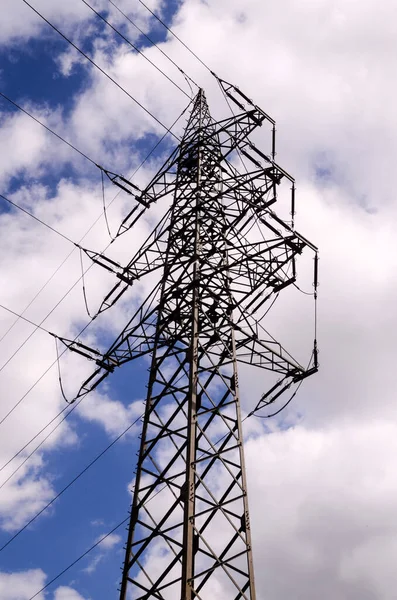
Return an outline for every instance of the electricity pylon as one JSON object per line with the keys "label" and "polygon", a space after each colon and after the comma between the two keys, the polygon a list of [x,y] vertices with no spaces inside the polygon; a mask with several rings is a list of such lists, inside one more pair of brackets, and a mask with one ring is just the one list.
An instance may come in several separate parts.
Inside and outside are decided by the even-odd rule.
{"label": "electricity pylon", "polygon": [[[304,368],[269,337],[261,337],[261,314],[274,294],[295,282],[295,259],[307,246],[315,252],[315,274],[317,270],[317,249],[270,209],[277,199],[277,186],[284,178],[292,182],[292,214],[294,210],[294,180],[274,162],[275,122],[235,87],[219,79],[226,96],[240,109],[239,115],[217,122],[212,121],[203,90],[198,92],[181,142],[145,190],[141,192],[120,176],[107,172],[109,179],[135,197],[134,206],[121,225],[119,235],[130,229],[153,202],[172,197],[171,207],[127,266],[123,268],[108,258],[86,250],[91,259],[117,275],[119,281],[103,301],[99,313],[111,307],[133,282],[156,270],[160,274],[151,292],[109,350],[102,355],[81,343],[62,340],[69,348],[96,361],[97,369],[82,386],[76,399],[94,389],[115,367],[147,354],[152,357],[120,594],[120,600],[157,598],[167,600],[256,599],[242,430],[237,365],[238,360],[274,372],[279,378],[256,404],[255,411],[273,402],[284,390],[317,370],[316,348],[309,368]],[[266,121],[273,129],[270,157],[257,149],[247,137]],[[250,162],[242,175],[233,165],[237,151]],[[256,222],[266,234],[258,240],[251,230]]]}

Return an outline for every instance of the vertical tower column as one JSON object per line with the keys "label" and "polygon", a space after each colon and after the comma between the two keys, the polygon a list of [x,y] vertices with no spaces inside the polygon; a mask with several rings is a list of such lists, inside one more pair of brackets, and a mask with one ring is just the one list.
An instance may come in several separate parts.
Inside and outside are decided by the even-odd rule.
{"label": "vertical tower column", "polygon": [[197,135],[197,149],[196,166],[197,170],[196,181],[197,187],[196,194],[194,244],[193,255],[194,260],[193,265],[192,314],[190,362],[188,411],[187,418],[186,482],[184,502],[184,523],[183,542],[184,552],[182,560],[181,600],[193,600],[194,596],[193,588],[194,574],[195,534],[194,530],[196,477],[195,476],[196,444],[196,436],[198,371],[199,363],[198,358],[199,316],[200,264],[200,217],[201,155],[201,146],[200,139],[201,135],[203,94],[200,89],[198,99],[199,105],[199,111]]}
{"label": "vertical tower column", "polygon": [[120,598],[180,600],[255,599],[251,544],[240,413],[230,278],[227,267],[227,242],[228,230],[224,207],[221,200],[222,174],[219,166],[221,149],[213,128],[204,93],[199,91],[181,144],[177,170],[177,181],[169,227],[145,413],[136,476]]}

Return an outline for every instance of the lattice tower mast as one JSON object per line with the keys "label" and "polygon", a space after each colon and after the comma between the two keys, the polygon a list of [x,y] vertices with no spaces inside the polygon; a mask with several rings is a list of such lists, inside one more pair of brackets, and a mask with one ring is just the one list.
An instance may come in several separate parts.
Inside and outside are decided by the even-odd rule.
{"label": "lattice tower mast", "polygon": [[[290,225],[282,221],[269,207],[277,201],[276,186],[285,178],[292,182],[291,211],[294,215],[294,180],[275,163],[275,122],[235,87],[219,79],[225,94],[239,107],[239,115],[217,122],[212,121],[203,89],[197,94],[181,143],[142,193],[118,175],[106,173],[116,185],[135,195],[135,204],[120,227],[119,235],[132,227],[150,204],[172,193],[172,206],[128,265],[122,269],[112,260],[86,250],[93,261],[116,273],[119,281],[104,300],[99,312],[109,309],[135,280],[158,269],[162,276],[113,345],[103,356],[79,342],[61,340],[72,350],[96,360],[97,369],[82,386],[76,399],[94,389],[115,367],[150,353],[151,365],[119,600],[156,598],[164,600],[256,599],[237,369],[237,360],[277,373],[278,379],[259,400],[256,410],[274,401],[286,388],[317,370],[316,342],[311,365],[305,369],[271,339],[263,339],[259,316],[262,308],[276,292],[295,282],[295,258],[307,246],[315,252],[315,283],[317,287],[317,250]],[[263,154],[249,140],[248,135],[267,121],[273,128],[271,156]],[[250,167],[241,175],[231,162],[237,150],[249,160]],[[250,235],[255,219],[269,234],[259,242]]]}
{"label": "lattice tower mast", "polygon": [[[180,582],[180,597],[186,600],[215,596],[211,580],[216,569],[223,572],[219,582],[225,590],[233,590],[231,597],[255,597],[238,390],[235,345],[232,316],[233,308],[228,268],[227,228],[225,211],[219,197],[222,187],[222,173],[219,167],[220,146],[202,90],[198,95],[181,145],[175,194],[168,238],[156,336],[168,338],[171,342],[165,349],[154,349],[138,465],[121,596],[125,600],[128,581],[137,581],[134,566],[160,542],[169,556],[160,572],[144,585],[146,597],[155,597],[176,579]],[[168,484],[160,494],[163,511],[154,528],[152,523],[142,524],[142,513],[145,505],[164,483]],[[151,454],[163,445],[166,453],[170,440],[174,450],[167,464],[155,469]],[[222,490],[214,489],[213,475],[223,478]],[[215,446],[216,438],[223,437],[222,442]],[[160,418],[166,412],[168,418]]]}

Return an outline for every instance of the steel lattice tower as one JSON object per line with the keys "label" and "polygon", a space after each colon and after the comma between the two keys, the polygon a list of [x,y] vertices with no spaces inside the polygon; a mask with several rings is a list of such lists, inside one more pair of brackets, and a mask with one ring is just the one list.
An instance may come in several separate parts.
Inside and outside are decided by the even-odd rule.
{"label": "steel lattice tower", "polygon": [[[103,356],[80,343],[61,340],[71,349],[96,360],[97,369],[83,385],[77,397],[87,394],[117,366],[147,354],[152,357],[121,587],[120,599],[207,600],[222,598],[256,600],[237,370],[238,360],[274,372],[279,378],[257,402],[256,410],[274,401],[286,388],[317,370],[316,349],[310,368],[303,368],[272,340],[261,337],[260,310],[274,294],[295,281],[295,258],[306,247],[317,249],[295,231],[293,225],[283,222],[269,207],[277,201],[277,186],[284,178],[292,181],[292,214],[294,210],[294,180],[274,162],[274,121],[235,87],[219,79],[226,96],[240,109],[239,115],[217,122],[212,121],[203,90],[196,96],[182,141],[144,191],[140,191],[118,175],[106,172],[113,182],[135,196],[134,206],[120,227],[119,235],[131,228],[154,201],[172,196],[171,207],[127,266],[122,268],[108,258],[86,250],[92,260],[117,274],[119,281],[102,303],[100,312],[112,306],[133,281],[157,270],[160,275],[151,291],[111,348]],[[249,140],[248,135],[267,121],[273,130],[271,155],[262,154]],[[237,150],[248,159],[250,166],[242,175],[232,164]],[[268,233],[262,240],[252,238],[252,221],[257,221]]]}

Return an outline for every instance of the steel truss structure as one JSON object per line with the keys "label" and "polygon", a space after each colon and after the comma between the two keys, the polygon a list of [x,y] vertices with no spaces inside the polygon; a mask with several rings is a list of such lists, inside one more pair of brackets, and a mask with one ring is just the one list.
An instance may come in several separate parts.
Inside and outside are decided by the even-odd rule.
{"label": "steel truss structure", "polygon": [[[96,361],[96,369],[82,386],[76,399],[93,390],[115,367],[149,354],[151,365],[121,587],[120,599],[207,600],[221,598],[256,600],[237,370],[238,360],[271,371],[279,378],[256,404],[256,411],[274,401],[285,389],[318,370],[316,347],[309,368],[304,368],[261,330],[260,313],[277,292],[296,281],[295,259],[307,247],[315,254],[315,287],[317,283],[317,249],[270,208],[277,201],[277,186],[285,179],[291,182],[291,211],[294,215],[294,181],[275,161],[275,122],[234,86],[219,80],[225,94],[239,110],[238,115],[216,122],[211,117],[203,90],[196,95],[182,141],[143,192],[115,173],[106,172],[109,178],[132,196],[133,207],[119,228],[118,236],[129,230],[155,201],[172,197],[170,208],[125,268],[108,258],[85,249],[90,259],[116,274],[118,281],[100,306],[99,313],[110,308],[135,281],[158,270],[155,286],[112,346],[103,355],[81,343],[59,338],[72,350]],[[266,121],[272,129],[272,150],[269,156],[257,149],[248,136]],[[237,151],[251,165],[241,174],[234,165]],[[254,222],[267,234],[258,240],[253,234]]]}

